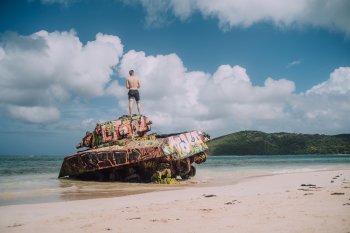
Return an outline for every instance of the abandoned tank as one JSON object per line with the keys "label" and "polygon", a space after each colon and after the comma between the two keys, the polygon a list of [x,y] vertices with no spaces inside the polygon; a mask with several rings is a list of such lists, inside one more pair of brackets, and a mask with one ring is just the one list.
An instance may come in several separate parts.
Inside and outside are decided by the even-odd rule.
{"label": "abandoned tank", "polygon": [[192,163],[200,164],[206,161],[208,148],[205,142],[210,139],[208,134],[198,131],[193,131],[178,133],[161,135],[156,133],[148,134],[151,129],[152,122],[148,117],[141,115],[134,115],[132,117],[124,115],[115,120],[109,121],[102,123],[98,123],[92,132],[87,132],[86,135],[76,147],[77,149],[86,148],[64,158],[58,178],[67,177],[85,180],[113,181],[169,183],[169,180],[173,180],[178,178],[187,179],[196,175],[196,169]]}

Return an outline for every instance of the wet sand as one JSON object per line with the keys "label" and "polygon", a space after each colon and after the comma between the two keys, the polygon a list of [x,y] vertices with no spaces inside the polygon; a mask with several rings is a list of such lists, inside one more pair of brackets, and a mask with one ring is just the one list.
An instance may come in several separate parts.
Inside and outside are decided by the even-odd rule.
{"label": "wet sand", "polygon": [[0,207],[0,232],[128,232],[254,232],[317,232],[350,233],[350,168],[349,170],[315,171],[270,175],[244,179],[234,184],[211,187],[184,187],[178,190],[159,191],[118,197],[48,203],[4,206]]}
{"label": "wet sand", "polygon": [[24,204],[30,204],[54,202],[81,200],[116,197],[138,194],[161,191],[182,189],[194,186],[198,187],[219,186],[236,183],[246,178],[251,177],[265,175],[270,173],[265,172],[250,170],[242,172],[222,171],[211,172],[210,170],[203,170],[191,180],[179,180],[177,183],[169,185],[162,185],[150,183],[135,183],[84,181],[65,178],[57,179],[55,174],[51,174],[43,176],[38,175],[25,177],[16,177],[15,181],[3,182],[0,186],[0,206]]}

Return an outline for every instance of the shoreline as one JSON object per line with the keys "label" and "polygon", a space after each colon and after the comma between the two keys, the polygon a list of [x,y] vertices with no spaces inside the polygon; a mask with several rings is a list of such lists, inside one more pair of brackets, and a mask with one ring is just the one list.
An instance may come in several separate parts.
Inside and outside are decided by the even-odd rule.
{"label": "shoreline", "polygon": [[256,178],[287,174],[303,173],[323,171],[337,171],[340,169],[346,170],[348,166],[343,166],[339,168],[331,168],[327,167],[314,169],[315,168],[290,169],[275,171],[250,171],[241,175],[241,172],[233,173],[229,171],[213,175],[201,174],[191,179],[171,184],[139,183],[113,182],[84,181],[66,178],[56,180],[65,183],[70,183],[69,187],[65,189],[61,189],[61,186],[65,186],[65,184],[60,184],[60,188],[50,188],[27,190],[20,190],[17,192],[10,192],[5,196],[6,191],[2,193],[0,199],[0,206],[35,204],[53,203],[73,201],[99,199],[128,196],[133,195],[157,192],[162,192],[172,190],[181,190],[191,188],[218,187],[232,185],[252,179]]}
{"label": "shoreline", "polygon": [[350,232],[350,169],[343,170],[313,171],[277,174],[246,178],[237,183],[228,185],[203,187],[187,187],[176,190],[159,191],[118,197],[46,203],[0,206],[0,232],[32,232],[39,231],[60,232],[64,231],[81,232],[101,232],[105,231],[122,232],[162,232],[167,231],[176,232],[271,232]]}
{"label": "shoreline", "polygon": [[[34,159],[28,159],[28,164],[17,164],[10,175],[5,175],[0,177],[0,206],[36,203],[55,202],[85,199],[104,198],[167,190],[181,189],[193,186],[199,187],[220,186],[231,184],[235,184],[249,177],[285,173],[290,173],[310,171],[335,169],[337,170],[350,168],[350,157],[338,156],[305,156],[297,157],[289,155],[277,156],[211,156],[205,163],[198,166],[198,172],[196,176],[186,181],[180,181],[180,184],[162,185],[143,183],[98,182],[90,181],[84,181],[69,179],[57,179],[56,171],[61,163],[61,159],[45,156]],[[4,173],[8,167],[12,167],[13,162],[19,158],[9,158],[2,160],[2,172]],[[40,172],[25,174],[25,172],[30,172],[33,167],[41,167]],[[43,160],[47,163],[47,167],[42,167]]]}

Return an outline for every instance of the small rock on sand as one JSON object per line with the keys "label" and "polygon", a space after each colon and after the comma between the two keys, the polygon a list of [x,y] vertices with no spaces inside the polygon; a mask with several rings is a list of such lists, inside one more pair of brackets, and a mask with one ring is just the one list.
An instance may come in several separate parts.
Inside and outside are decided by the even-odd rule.
{"label": "small rock on sand", "polygon": [[206,195],[208,194],[203,194],[203,196],[207,198],[212,197],[216,197],[216,195],[214,194],[210,194]]}
{"label": "small rock on sand", "polygon": [[330,194],[332,195],[344,195],[346,193],[335,192],[333,193]]}

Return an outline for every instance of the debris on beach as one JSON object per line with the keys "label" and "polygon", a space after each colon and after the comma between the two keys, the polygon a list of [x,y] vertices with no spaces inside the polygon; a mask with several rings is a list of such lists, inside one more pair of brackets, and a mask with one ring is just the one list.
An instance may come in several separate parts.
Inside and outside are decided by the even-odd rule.
{"label": "debris on beach", "polygon": [[307,195],[313,195],[315,193],[305,193],[304,195],[306,196]]}
{"label": "debris on beach", "polygon": [[346,193],[337,192],[333,192],[335,193],[331,193],[331,195],[344,195]]}
{"label": "debris on beach", "polygon": [[140,217],[135,217],[131,218],[127,218],[126,220],[140,220],[142,218]]}
{"label": "debris on beach", "polygon": [[319,189],[323,188],[321,187],[320,187],[314,184],[302,184],[299,186],[304,187],[306,188],[300,188],[297,190],[304,191],[308,191],[306,192],[311,191],[319,191]]}
{"label": "debris on beach", "polygon": [[234,200],[229,202],[223,203],[226,205],[235,205],[233,204],[241,203],[241,202],[237,200]]}
{"label": "debris on beach", "polygon": [[176,183],[178,176],[185,180],[195,176],[196,172],[196,168],[192,165],[194,163],[199,164],[206,161],[208,147],[206,144],[210,137],[208,134],[198,131],[191,131],[179,133],[167,134],[147,134],[151,129],[152,122],[148,117],[141,115],[133,115],[132,119],[125,115],[115,120],[109,121],[102,123],[98,123],[92,132],[87,132],[85,136],[76,148],[87,148],[69,156],[65,157],[58,177],[67,177],[85,180],[112,181],[137,182],[151,182],[165,184]]}
{"label": "debris on beach", "polygon": [[200,211],[209,212],[213,210],[213,209],[208,208],[204,208],[199,210],[202,210]]}
{"label": "debris on beach", "polygon": [[316,185],[312,184],[301,184],[301,186],[314,187],[316,187]]}
{"label": "debris on beach", "polygon": [[215,194],[211,194],[207,195],[208,194],[203,194],[204,197],[208,198],[212,197],[216,197],[216,195]]}
{"label": "debris on beach", "polygon": [[7,226],[7,228],[11,228],[23,226],[25,224],[17,223],[12,224],[14,225]]}

